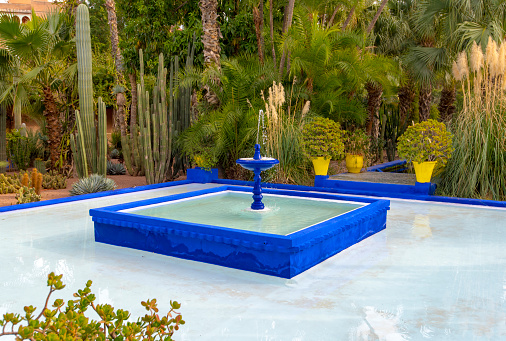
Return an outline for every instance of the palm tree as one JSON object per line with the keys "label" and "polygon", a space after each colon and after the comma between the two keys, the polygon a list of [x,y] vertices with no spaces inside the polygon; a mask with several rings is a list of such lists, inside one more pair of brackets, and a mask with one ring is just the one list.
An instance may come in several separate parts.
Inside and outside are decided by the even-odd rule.
{"label": "palm tree", "polygon": [[[456,97],[454,84],[449,77],[444,76],[451,73],[451,61],[455,60],[458,52],[469,47],[474,41],[485,49],[489,36],[498,41],[502,40],[505,34],[506,9],[502,1],[493,1],[481,0],[477,1],[463,0],[428,0],[420,3],[415,22],[415,29],[422,38],[421,47],[412,52],[417,55],[413,57],[418,60],[418,67],[422,63],[434,73],[433,80],[438,72],[443,80],[443,88],[439,105],[441,119],[450,120],[455,109],[454,102]],[[428,116],[425,112],[426,103],[429,91],[429,83],[425,82],[421,89],[422,99],[423,117]],[[421,68],[422,73],[428,71]]]}
{"label": "palm tree", "polygon": [[[199,4],[200,6],[202,17],[203,34],[201,39],[204,46],[204,62],[207,67],[214,67],[219,70],[221,67],[221,56],[220,58],[221,49],[219,41],[221,34],[220,27],[217,21],[218,14],[217,13],[217,0],[200,0]],[[209,90],[209,87],[206,87],[207,92],[206,97],[207,102],[212,106],[217,106],[219,103],[218,98],[215,93]],[[221,81],[217,77],[212,80],[213,83],[219,85]]]}
{"label": "palm tree", "polygon": [[[318,111],[335,118],[339,107],[343,108],[344,100],[348,102],[354,102],[356,94],[361,93],[367,83],[381,84],[387,87],[390,85],[389,74],[395,75],[395,67],[390,59],[373,54],[367,49],[360,48],[363,44],[363,37],[357,34],[339,31],[337,25],[330,28],[325,27],[319,23],[318,15],[312,14],[312,20],[302,11],[295,11],[292,28],[283,41],[284,45],[291,53],[290,77],[299,79],[305,84],[314,108]],[[346,116],[356,122],[363,123],[364,119],[359,110],[355,112],[359,116]],[[381,101],[382,89],[376,98]],[[352,106],[357,108],[358,101]],[[339,110],[349,113],[345,110]]]}
{"label": "palm tree", "polygon": [[28,102],[28,94],[33,90],[37,91],[44,106],[44,114],[47,124],[51,164],[54,168],[60,158],[60,148],[62,129],[58,104],[58,89],[64,88],[65,79],[71,79],[76,70],[75,65],[69,67],[71,54],[74,46],[71,40],[69,23],[62,13],[51,13],[45,18],[40,18],[32,11],[32,20],[23,25],[10,17],[4,16],[0,19],[0,41],[9,57],[13,77],[11,82],[4,90],[0,98],[0,101],[13,100],[14,106]]}

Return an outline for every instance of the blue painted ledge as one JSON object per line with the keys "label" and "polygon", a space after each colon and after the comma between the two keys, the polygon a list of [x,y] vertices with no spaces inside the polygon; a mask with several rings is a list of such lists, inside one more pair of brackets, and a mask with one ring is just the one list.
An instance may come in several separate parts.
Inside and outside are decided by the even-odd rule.
{"label": "blue painted ledge", "polygon": [[[344,187],[320,187],[320,181],[335,181],[326,179],[315,179],[315,186],[302,186],[282,184],[266,183],[262,183],[262,188],[267,188],[306,191],[313,191],[354,195],[385,197],[433,202],[462,204],[469,205],[495,207],[506,208],[506,201],[500,201],[462,198],[435,196],[413,191],[409,192],[397,191],[381,192],[370,186],[372,183],[362,183],[361,188],[351,185]],[[112,195],[124,194],[167,187],[196,183],[199,181],[187,179],[185,180],[149,185],[104,192],[62,198],[24,204],[0,207],[0,213],[5,212],[47,206],[57,204],[97,198]],[[213,180],[208,182],[220,184],[243,186],[254,186],[254,181],[247,181],[218,179],[218,169],[213,169],[212,174]],[[421,191],[423,188],[418,187]],[[396,189],[401,191],[401,188]]]}
{"label": "blue painted ledge", "polygon": [[198,167],[191,169],[187,169],[187,180],[199,183],[208,183],[218,179],[218,170],[219,169],[215,168],[208,170]]}
{"label": "blue painted ledge", "polygon": [[314,187],[334,188],[340,191],[345,190],[351,190],[357,192],[375,193],[375,196],[381,195],[384,196],[389,196],[398,194],[423,195],[433,195],[437,186],[432,183],[418,183],[417,181],[415,185],[387,184],[383,183],[361,182],[356,181],[332,180],[327,176],[315,176]]}
{"label": "blue painted ledge", "polygon": [[368,172],[382,172],[386,169],[398,166],[402,166],[407,164],[407,161],[405,160],[395,160],[393,161],[384,163],[369,167],[367,169]]}

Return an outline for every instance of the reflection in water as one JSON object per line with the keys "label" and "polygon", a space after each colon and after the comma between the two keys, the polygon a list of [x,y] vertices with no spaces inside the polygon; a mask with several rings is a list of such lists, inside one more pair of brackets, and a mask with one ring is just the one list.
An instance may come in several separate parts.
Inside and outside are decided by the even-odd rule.
{"label": "reflection in water", "polygon": [[361,341],[371,340],[392,341],[402,341],[409,340],[409,336],[402,329],[402,324],[405,322],[402,320],[403,308],[401,304],[397,309],[396,313],[385,311],[381,311],[371,306],[363,307],[362,313],[363,317],[363,321],[353,332],[354,335],[350,335],[350,340]]}
{"label": "reflection in water", "polygon": [[415,214],[415,218],[412,227],[412,232],[413,236],[420,238],[425,238],[432,237],[432,231],[430,225],[430,219],[428,215]]}

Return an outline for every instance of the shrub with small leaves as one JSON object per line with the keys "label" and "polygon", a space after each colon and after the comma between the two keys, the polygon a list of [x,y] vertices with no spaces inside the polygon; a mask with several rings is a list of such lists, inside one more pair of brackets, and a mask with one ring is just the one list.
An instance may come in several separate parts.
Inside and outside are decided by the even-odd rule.
{"label": "shrub with small leaves", "polygon": [[79,179],[72,187],[70,191],[70,195],[79,195],[104,191],[108,191],[116,189],[116,183],[111,179],[109,179],[101,175],[93,174],[88,177]]}
{"label": "shrub with small leaves", "polygon": [[114,163],[110,161],[108,161],[107,164],[107,175],[122,175],[126,174],[126,170],[125,166],[121,163]]}
{"label": "shrub with small leaves", "polygon": [[342,140],[343,132],[340,128],[340,124],[330,119],[318,117],[304,125],[303,134],[303,143],[304,149],[307,155],[312,158],[315,157],[323,157],[327,158],[330,157],[334,159],[340,159],[343,157],[344,145]]}
{"label": "shrub with small leaves", "polygon": [[22,204],[27,203],[36,202],[41,200],[41,195],[37,194],[35,188],[31,187],[21,186],[23,187],[19,188],[16,194],[17,204]]}
{"label": "shrub with small leaves", "polygon": [[399,137],[397,148],[399,156],[408,160],[408,162],[413,161],[417,162],[434,161],[438,161],[439,164],[444,165],[451,156],[453,151],[452,142],[452,134],[447,131],[444,123],[430,119],[426,121],[415,124],[407,128],[404,134]]}
{"label": "shrub with small leaves", "polygon": [[65,175],[59,174],[56,170],[52,170],[47,173],[43,175],[43,179],[42,186],[45,189],[65,189],[67,186],[67,179]]}
{"label": "shrub with small leaves", "polygon": [[[128,311],[120,309],[115,310],[113,306],[106,304],[95,304],[96,297],[91,291],[92,280],[87,281],[85,288],[74,293],[75,300],[69,300],[66,307],[63,299],[56,299],[52,306],[48,307],[50,296],[56,291],[61,290],[66,286],[61,282],[62,275],[56,275],[52,272],[48,276],[47,283],[49,290],[45,305],[36,317],[34,313],[36,309],[33,305],[24,307],[25,314],[6,313],[0,321],[0,336],[14,336],[18,339],[43,340],[102,340],[106,341],[119,340],[157,340],[171,341],[173,335],[185,322],[178,310],[181,305],[175,301],[170,301],[171,308],[167,314],[160,316],[156,299],[148,300],[140,303],[149,312],[135,322],[127,322],[131,315]],[[95,321],[84,314],[90,308],[99,316]]]}
{"label": "shrub with small leaves", "polygon": [[362,156],[366,155],[369,150],[370,146],[370,139],[366,132],[362,130],[358,129],[354,131],[346,131],[344,135],[345,152],[349,154],[356,155],[362,155]]}

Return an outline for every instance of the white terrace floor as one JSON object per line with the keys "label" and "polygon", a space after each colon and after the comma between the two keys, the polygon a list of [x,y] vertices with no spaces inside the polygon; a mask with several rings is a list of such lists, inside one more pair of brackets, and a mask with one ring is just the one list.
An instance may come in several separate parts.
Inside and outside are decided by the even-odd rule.
{"label": "white terrace floor", "polygon": [[101,303],[111,303],[117,308],[129,309],[135,318],[144,313],[139,301],[157,297],[162,312],[169,309],[169,300],[176,300],[182,303],[181,311],[187,323],[176,335],[176,340],[424,340],[506,340],[506,210],[392,200],[386,230],[353,246],[300,275],[288,280],[93,242],[93,225],[87,212],[90,208],[198,189],[214,185],[187,185],[0,214],[0,314],[7,312],[21,312],[23,306],[32,304],[41,307],[47,291],[46,280],[48,272],[63,273],[67,287],[55,296],[67,299],[89,279],[93,280],[92,288]]}

